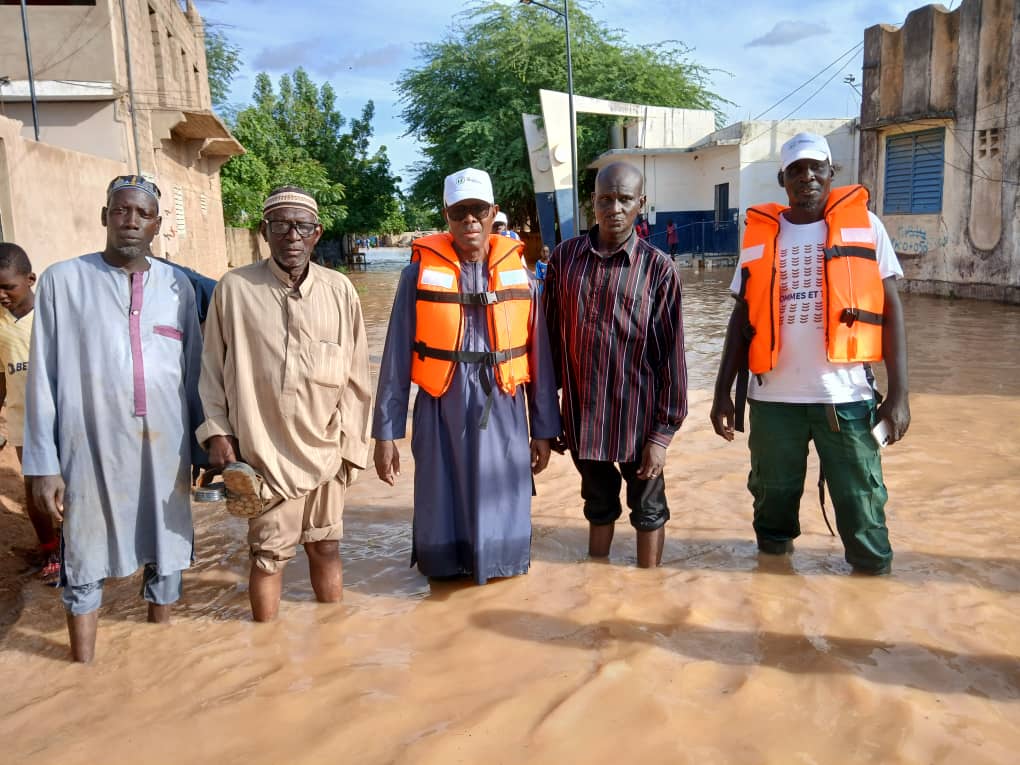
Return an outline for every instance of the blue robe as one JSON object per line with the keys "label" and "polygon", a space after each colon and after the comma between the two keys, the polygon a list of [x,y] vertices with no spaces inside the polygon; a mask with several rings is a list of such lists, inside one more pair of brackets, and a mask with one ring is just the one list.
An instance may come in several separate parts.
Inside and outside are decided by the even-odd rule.
{"label": "blue robe", "polygon": [[[532,382],[518,388],[515,396],[506,395],[495,383],[491,367],[484,372],[492,382],[493,398],[486,428],[480,428],[487,398],[479,377],[479,365],[457,363],[449,390],[439,399],[419,389],[415,400],[411,448],[415,461],[412,565],[431,578],[471,574],[479,585],[491,578],[526,574],[530,564],[532,477],[530,463],[529,419],[531,438],[554,438],[562,432],[554,374],[544,316],[532,281],[532,322],[529,360]],[[394,301],[381,366],[372,434],[378,440],[398,440],[405,436],[415,324],[415,302],[419,265],[413,263],[402,272]],[[485,306],[466,306],[462,350],[490,351]],[[462,263],[461,291],[480,292],[487,290],[488,275],[485,263]]]}
{"label": "blue robe", "polygon": [[129,575],[144,564],[154,563],[161,576],[189,567],[193,549],[190,491],[192,432],[203,419],[197,389],[202,344],[193,289],[186,275],[153,258],[149,270],[138,274],[135,290],[126,271],[108,265],[98,252],[51,266],[39,277],[26,395],[26,416],[23,467],[25,475],[62,475],[65,482],[63,537],[65,581],[73,586]]}

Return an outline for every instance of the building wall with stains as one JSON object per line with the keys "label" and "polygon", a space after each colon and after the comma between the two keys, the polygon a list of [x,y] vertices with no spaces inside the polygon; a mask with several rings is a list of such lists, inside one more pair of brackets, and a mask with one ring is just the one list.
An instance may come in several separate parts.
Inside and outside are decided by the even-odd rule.
{"label": "building wall with stains", "polygon": [[[162,230],[153,247],[154,253],[218,278],[229,266],[223,221],[219,170],[225,160],[244,151],[211,109],[207,72],[204,25],[194,3],[175,0],[98,0],[90,5],[29,5],[27,19],[30,35],[40,139],[35,141],[20,7],[0,5],[0,72],[11,79],[0,86],[0,232],[50,262],[100,247],[89,211],[101,208],[106,184],[118,173],[141,173],[161,187]],[[96,192],[82,202],[53,208],[54,188]],[[53,247],[50,230],[37,224],[42,210],[63,243],[65,230],[80,233],[80,242]],[[32,173],[16,164],[25,157]],[[78,226],[82,213],[90,223]]]}
{"label": "building wall with stains", "polygon": [[[939,5],[929,5],[911,12],[900,28],[880,24],[865,31],[863,96],[861,122],[861,181],[871,190],[876,213],[883,219],[903,265],[908,289],[943,295],[968,296],[1020,303],[1020,92],[1020,0],[965,0],[952,12]],[[885,213],[888,141],[939,128],[945,129],[941,208],[937,213]]]}

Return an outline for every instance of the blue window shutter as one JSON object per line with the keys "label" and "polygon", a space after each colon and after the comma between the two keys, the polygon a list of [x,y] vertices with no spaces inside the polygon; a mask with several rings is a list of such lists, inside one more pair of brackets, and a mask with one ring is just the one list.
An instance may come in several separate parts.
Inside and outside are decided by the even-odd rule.
{"label": "blue window shutter", "polygon": [[883,214],[911,214],[936,213],[941,211],[944,170],[944,154],[945,128],[887,137],[886,142],[886,154]]}

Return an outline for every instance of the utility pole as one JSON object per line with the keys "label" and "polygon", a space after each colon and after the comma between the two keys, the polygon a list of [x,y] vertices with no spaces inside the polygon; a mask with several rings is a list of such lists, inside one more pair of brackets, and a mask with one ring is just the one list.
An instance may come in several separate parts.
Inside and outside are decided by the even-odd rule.
{"label": "utility pole", "polygon": [[36,91],[35,90],[34,73],[31,54],[30,38],[28,28],[26,0],[21,0],[20,5],[24,40],[26,55],[26,60],[31,102],[35,140],[38,142],[40,138]]}

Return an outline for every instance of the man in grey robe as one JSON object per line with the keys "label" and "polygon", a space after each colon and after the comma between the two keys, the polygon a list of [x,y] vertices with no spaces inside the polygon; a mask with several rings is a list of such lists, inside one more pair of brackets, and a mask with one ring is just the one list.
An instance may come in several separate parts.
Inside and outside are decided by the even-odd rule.
{"label": "man in grey robe", "polygon": [[62,529],[62,584],[73,658],[86,663],[94,656],[98,612],[105,578],[128,576],[144,565],[142,589],[150,622],[168,622],[170,606],[181,594],[181,571],[190,565],[194,543],[190,504],[191,433],[202,418],[197,389],[201,358],[201,339],[193,289],[185,275],[151,256],[150,246],[160,227],[158,188],[140,176],[122,176],[111,182],[101,217],[108,234],[105,250],[51,266],[39,279],[27,387],[24,456],[24,474],[33,476],[33,495]]}
{"label": "man in grey robe", "polygon": [[[412,563],[429,578],[473,577],[475,582],[527,573],[530,563],[532,476],[547,467],[550,440],[562,433],[554,374],[543,312],[539,307],[536,284],[519,265],[519,246],[507,244],[516,270],[502,275],[502,284],[515,283],[531,301],[527,348],[529,380],[509,395],[499,386],[492,363],[469,360],[494,350],[487,323],[491,305],[466,302],[471,296],[496,295],[490,282],[490,256],[502,238],[490,235],[497,207],[493,202],[491,182],[487,173],[468,168],[446,178],[443,209],[450,228],[449,233],[415,241],[415,258],[424,247],[437,246],[457,262],[460,295],[464,298],[459,348],[447,389],[438,397],[420,389],[415,400],[411,449],[415,459]],[[395,298],[382,361],[373,424],[376,471],[381,480],[393,485],[401,465],[395,440],[404,438],[416,343],[419,276],[424,264],[414,261],[402,272]]]}

